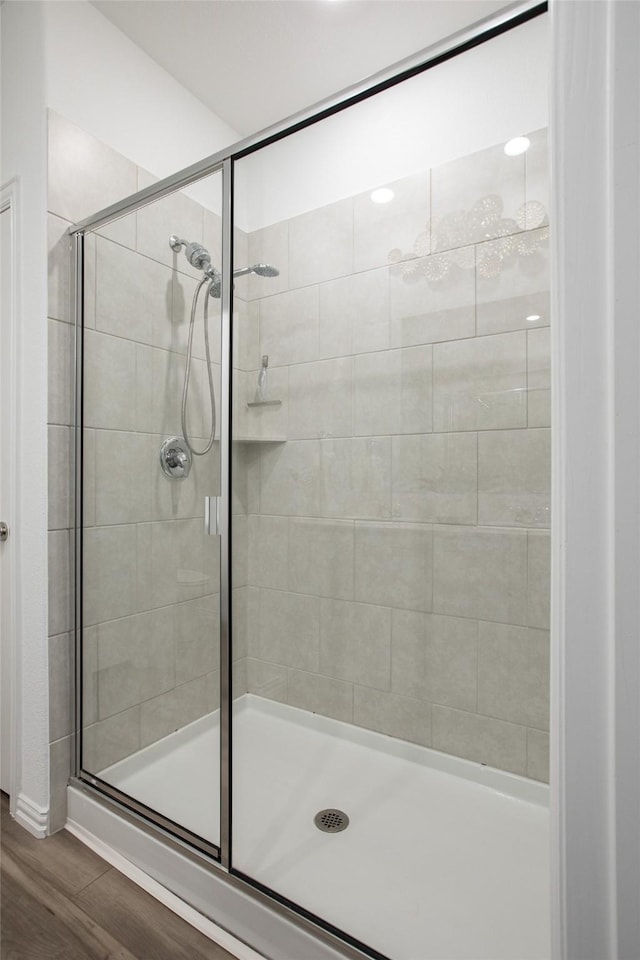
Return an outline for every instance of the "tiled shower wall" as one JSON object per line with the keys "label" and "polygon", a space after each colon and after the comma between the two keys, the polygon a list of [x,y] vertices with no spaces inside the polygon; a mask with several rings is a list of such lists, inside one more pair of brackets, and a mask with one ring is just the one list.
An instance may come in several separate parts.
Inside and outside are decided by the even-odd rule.
{"label": "tiled shower wall", "polygon": [[[159,471],[159,447],[165,437],[181,434],[180,409],[190,308],[197,274],[169,249],[170,234],[205,243],[220,266],[220,219],[187,196],[174,195],[110,225],[85,240],[84,565],[84,766],[94,773],[217,707],[219,696],[219,540],[204,536],[203,497],[219,492],[218,442],[206,457],[195,457],[189,478],[171,482]],[[52,112],[49,117],[49,381],[50,609],[52,829],[64,823],[64,787],[69,774],[73,709],[72,699],[73,509],[72,503],[73,337],[69,305],[69,245],[65,233],[70,224],[152,183],[150,175]],[[204,449],[210,427],[201,299],[194,348],[188,420],[197,448]],[[210,300],[210,325],[214,380],[219,402],[219,300]],[[238,629],[235,649],[238,660],[243,661],[244,640]],[[237,667],[237,691],[245,690],[243,662]],[[238,234],[238,256],[242,256],[243,236]],[[238,297],[236,310],[241,318],[244,307]]]}
{"label": "tiled shower wall", "polygon": [[[520,233],[518,225],[533,228],[547,204],[545,135],[538,133],[526,158],[505,158],[500,147],[396,183],[394,204],[375,208],[366,194],[247,235],[236,230],[235,265],[269,260],[281,270],[278,278],[238,280],[235,291],[234,591],[235,693],[252,692],[535,777],[546,778],[548,687],[548,269],[545,228]],[[158,474],[157,451],[163,436],[179,432],[179,401],[193,276],[165,245],[171,232],[203,240],[219,263],[219,225],[211,213],[180,195],[112,225],[87,242],[87,333],[85,468],[86,579],[85,706],[87,765],[97,770],[210,710],[217,702],[217,561],[215,546],[202,535],[201,497],[217,491],[217,452],[195,464],[190,480],[173,485]],[[69,322],[68,246],[63,235],[69,224],[151,183],[149,174],[56,115],[50,113],[49,330],[50,617],[52,829],[63,824],[72,730],[72,390],[73,330]],[[198,339],[190,421],[198,434],[207,432],[202,339]],[[282,407],[251,408],[260,355],[270,355],[269,390]],[[507,238],[482,239],[498,228]]]}
{"label": "tiled shower wall", "polygon": [[[548,197],[545,131],[537,131],[525,156],[508,157],[501,145],[391,184],[396,197],[385,207],[372,203],[368,192],[249,234],[249,260],[273,262],[281,271],[277,279],[250,278],[247,309],[259,331],[259,354],[269,355],[270,397],[283,400],[281,407],[250,408],[241,430],[275,440],[255,446],[248,456],[247,523],[236,523],[235,546],[247,542],[248,691],[537,779],[548,778],[549,642],[549,505],[550,483]],[[256,369],[245,380],[246,399],[253,399]]]}

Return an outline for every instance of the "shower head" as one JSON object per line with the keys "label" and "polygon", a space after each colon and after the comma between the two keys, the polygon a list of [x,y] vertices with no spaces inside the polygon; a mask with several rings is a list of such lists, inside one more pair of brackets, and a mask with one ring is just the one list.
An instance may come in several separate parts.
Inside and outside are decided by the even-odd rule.
{"label": "shower head", "polygon": [[179,252],[182,247],[184,247],[185,256],[190,265],[196,269],[206,271],[211,264],[211,258],[208,250],[202,244],[195,242],[188,242],[174,235],[169,238],[169,245],[174,252]]}
{"label": "shower head", "polygon": [[238,277],[253,273],[259,276],[266,277],[274,277],[279,275],[279,270],[272,265],[259,263],[234,271],[234,277]]}

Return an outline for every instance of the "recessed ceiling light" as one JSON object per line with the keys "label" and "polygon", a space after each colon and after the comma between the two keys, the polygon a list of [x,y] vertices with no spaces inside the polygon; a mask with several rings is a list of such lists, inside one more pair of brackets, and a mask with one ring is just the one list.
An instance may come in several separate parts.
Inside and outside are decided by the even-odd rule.
{"label": "recessed ceiling light", "polygon": [[540,315],[530,315],[525,318],[529,322],[535,322],[540,320],[541,319]]}
{"label": "recessed ceiling light", "polygon": [[526,152],[530,145],[530,141],[527,137],[521,136],[522,137],[517,137],[510,140],[505,144],[504,151],[507,156],[517,156]]}
{"label": "recessed ceiling light", "polygon": [[376,203],[389,203],[394,197],[394,192],[388,188],[380,188],[373,191],[370,195],[371,200]]}

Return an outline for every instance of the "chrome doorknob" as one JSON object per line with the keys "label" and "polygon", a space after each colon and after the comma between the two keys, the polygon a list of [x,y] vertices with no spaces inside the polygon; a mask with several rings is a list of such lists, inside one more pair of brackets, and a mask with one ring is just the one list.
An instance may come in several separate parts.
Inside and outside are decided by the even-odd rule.
{"label": "chrome doorknob", "polygon": [[0,522],[0,542],[6,541],[9,535],[9,529],[8,525],[4,522]]}

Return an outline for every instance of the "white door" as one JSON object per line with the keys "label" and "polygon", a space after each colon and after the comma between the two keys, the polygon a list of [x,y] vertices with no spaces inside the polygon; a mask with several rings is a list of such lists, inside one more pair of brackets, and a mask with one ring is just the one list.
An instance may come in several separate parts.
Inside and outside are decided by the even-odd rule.
{"label": "white door", "polygon": [[[9,455],[0,457],[0,522],[6,523],[11,536],[11,515],[9,471],[12,450],[11,441],[12,436],[11,421],[13,406],[11,399],[12,373],[10,365],[12,361],[12,283],[13,279],[12,260],[12,220],[15,210],[8,204],[1,204],[0,209],[0,254],[1,258],[0,271],[0,448]],[[9,540],[0,541],[0,790],[11,794],[11,684],[12,620],[10,604],[11,594],[10,546]]]}

